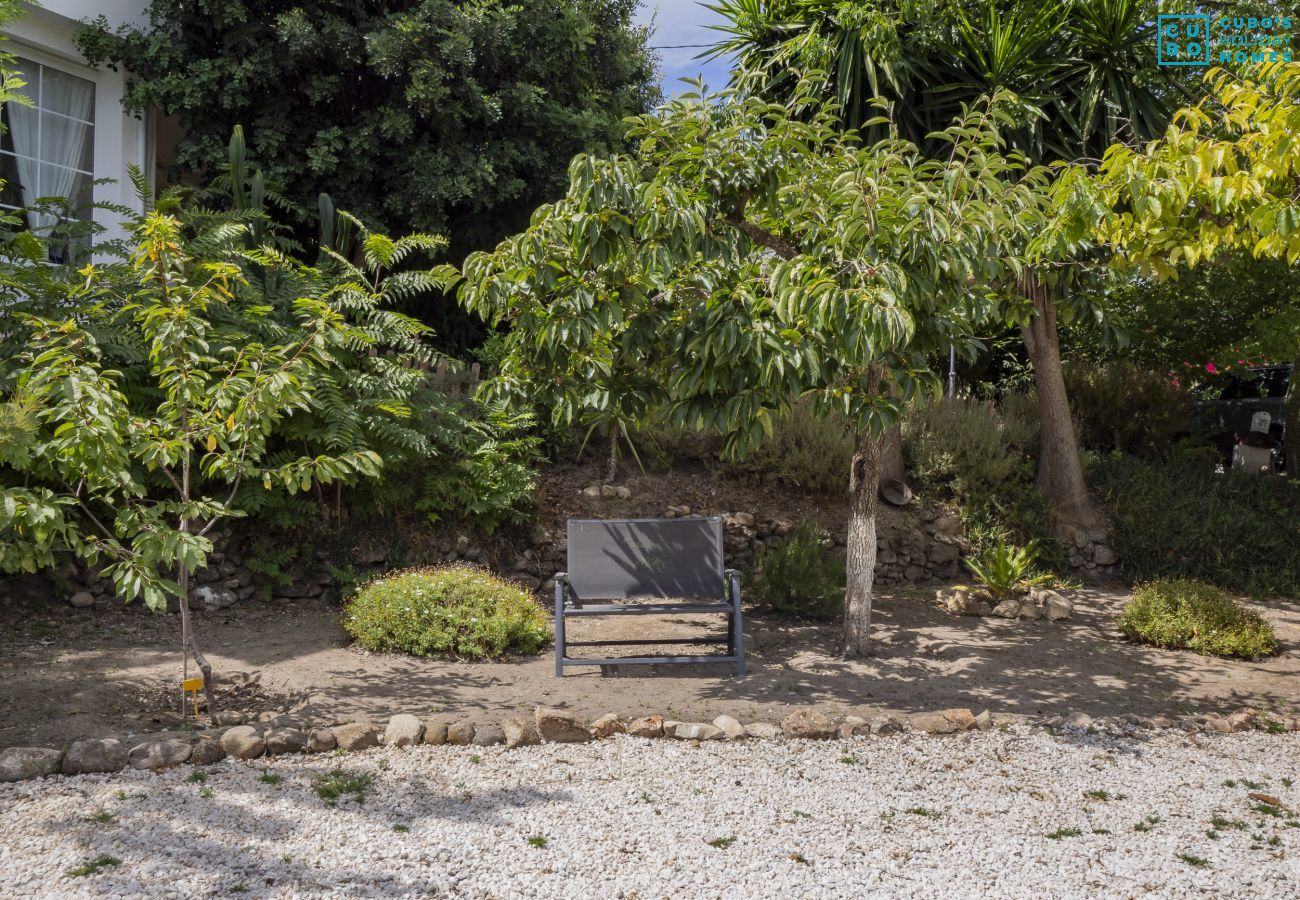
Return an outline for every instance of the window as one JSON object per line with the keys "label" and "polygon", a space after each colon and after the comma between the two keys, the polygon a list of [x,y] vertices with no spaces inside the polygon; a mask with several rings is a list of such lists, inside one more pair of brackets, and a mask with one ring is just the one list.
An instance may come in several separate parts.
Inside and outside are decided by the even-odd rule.
{"label": "window", "polygon": [[[1,113],[5,130],[0,138],[0,177],[4,183],[0,206],[10,209],[27,208],[28,225],[34,233],[49,236],[59,222],[91,220],[91,194],[93,173],[95,83],[42,64],[19,58],[15,65],[27,85],[21,91],[33,102],[28,106],[7,102]],[[51,262],[68,261],[89,243],[88,234],[55,242],[50,249]],[[36,209],[39,198],[63,198],[70,203],[66,212],[54,207]]]}

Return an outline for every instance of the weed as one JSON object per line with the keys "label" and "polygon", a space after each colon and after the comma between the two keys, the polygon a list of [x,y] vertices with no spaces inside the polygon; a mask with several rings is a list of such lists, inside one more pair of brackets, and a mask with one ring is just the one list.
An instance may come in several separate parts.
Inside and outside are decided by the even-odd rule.
{"label": "weed", "polygon": [[333,807],[346,795],[351,794],[359,805],[364,802],[364,792],[372,783],[374,777],[368,774],[358,775],[349,775],[336,768],[333,772],[316,777],[315,791],[327,806]]}
{"label": "weed", "polygon": [[229,888],[228,892],[232,894],[240,894],[247,893],[249,889],[244,882],[239,882]]}
{"label": "weed", "polygon": [[1260,790],[1264,788],[1266,784],[1253,781],[1249,779],[1241,779],[1240,783],[1247,788],[1251,790]]}
{"label": "weed", "polygon": [[277,785],[282,783],[283,779],[281,775],[274,773],[267,772],[262,774],[259,778],[260,782],[270,785]]}
{"label": "weed", "polygon": [[341,747],[336,747],[333,752],[333,756],[339,757],[346,756],[348,752],[347,750]]}
{"label": "weed", "polygon": [[1095,827],[1091,829],[1092,834],[1103,835],[1110,835],[1112,832],[1108,829],[1100,827]]}
{"label": "weed", "polygon": [[207,774],[203,771],[199,770],[195,770],[187,777],[186,781],[190,783],[204,783],[207,779]]}
{"label": "weed", "polygon": [[794,862],[804,865],[810,865],[809,860],[805,858],[802,854],[796,852],[789,854],[788,858]]}
{"label": "weed", "polygon": [[1180,860],[1191,866],[1199,868],[1208,868],[1210,864],[1208,860],[1204,858],[1189,854],[1180,853],[1175,856]]}
{"label": "weed", "polygon": [[813,818],[812,814],[799,810],[794,810],[793,815],[800,818],[809,819]]}
{"label": "weed", "polygon": [[1230,788],[1235,788],[1237,783],[1234,779],[1227,779],[1221,784],[1225,787]]}
{"label": "weed", "polygon": [[859,759],[857,757],[850,755],[845,755],[840,758],[840,762],[847,765],[855,765],[859,763]]}
{"label": "weed", "polygon": [[204,799],[210,799],[214,796],[214,792],[212,788],[204,786],[206,787],[201,788],[199,792],[200,797]]}
{"label": "weed", "polygon": [[113,821],[115,818],[114,814],[106,811],[100,811],[88,816],[83,819],[84,822],[96,824],[107,824]]}
{"label": "weed", "polygon": [[1236,829],[1240,830],[1248,827],[1245,822],[1238,820],[1231,820],[1216,814],[1210,819],[1210,823],[1214,828],[1219,830]]}
{"label": "weed", "polygon": [[65,874],[69,877],[81,877],[94,874],[104,868],[121,865],[121,859],[107,854],[101,854],[83,865],[66,870]]}
{"label": "weed", "polygon": [[943,815],[938,811],[919,806],[917,807],[911,807],[904,810],[906,813],[923,817],[937,819]]}
{"label": "weed", "polygon": [[1210,829],[1205,832],[1207,838],[1213,840],[1217,840],[1220,836],[1220,832],[1214,829]]}
{"label": "weed", "polygon": [[1267,715],[1263,715],[1259,717],[1257,725],[1260,729],[1270,734],[1281,734],[1286,733],[1288,729],[1285,723],[1277,719]]}
{"label": "weed", "polygon": [[1078,828],[1072,827],[1058,829],[1046,835],[1047,839],[1058,840],[1068,837],[1080,836],[1083,832]]}
{"label": "weed", "polygon": [[527,838],[527,842],[532,846],[536,848],[545,848],[548,842],[546,837],[539,835],[535,835]]}
{"label": "weed", "polygon": [[125,801],[127,798],[127,793],[123,790],[118,790],[115,794],[116,799],[120,801]]}
{"label": "weed", "polygon": [[1269,837],[1266,843],[1272,847],[1280,847],[1282,842],[1280,837],[1276,835]]}
{"label": "weed", "polygon": [[474,764],[478,764],[482,762],[482,757],[477,754],[473,754],[469,756],[469,761]]}
{"label": "weed", "polygon": [[404,834],[409,832],[409,826],[402,824],[395,824],[392,830],[396,833],[400,833]]}
{"label": "weed", "polygon": [[733,835],[728,837],[724,837],[716,838],[707,842],[708,845],[716,849],[725,849],[729,847],[735,842],[736,838]]}
{"label": "weed", "polygon": [[[1112,795],[1107,791],[1103,789],[1099,789],[1097,790],[1090,790],[1085,792],[1084,796],[1088,799],[1096,800],[1105,802],[1112,799]],[[1121,796],[1116,799],[1122,799],[1122,794]]]}
{"label": "weed", "polygon": [[1292,787],[1294,783],[1293,779],[1284,776],[1281,780],[1282,785],[1288,788]]}
{"label": "weed", "polygon": [[638,798],[639,802],[647,803],[648,804],[653,802],[652,798],[647,792],[643,791]]}
{"label": "weed", "polygon": [[1286,814],[1278,807],[1270,804],[1259,802],[1252,806],[1253,810],[1262,814],[1277,818],[1285,818]]}

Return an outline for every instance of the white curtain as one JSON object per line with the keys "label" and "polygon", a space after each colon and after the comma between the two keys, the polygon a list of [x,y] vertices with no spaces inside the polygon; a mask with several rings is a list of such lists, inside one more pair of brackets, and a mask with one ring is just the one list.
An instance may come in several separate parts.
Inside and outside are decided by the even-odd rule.
{"label": "white curtain", "polygon": [[[27,91],[40,108],[9,104],[10,122],[24,205],[31,206],[38,197],[70,197],[81,175],[75,170],[85,167],[84,159],[92,138],[93,126],[73,119],[92,120],[94,104],[94,84],[86,80],[26,63]],[[48,214],[31,212],[28,225],[38,233],[42,233],[57,223],[57,217]],[[36,91],[36,71],[40,72],[40,90]]]}

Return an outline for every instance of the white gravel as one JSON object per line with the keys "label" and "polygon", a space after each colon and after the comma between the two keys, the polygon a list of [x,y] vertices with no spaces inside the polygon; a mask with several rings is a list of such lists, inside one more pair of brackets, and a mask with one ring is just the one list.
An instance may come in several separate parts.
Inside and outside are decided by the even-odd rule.
{"label": "white gravel", "polygon": [[[913,736],[822,742],[685,743],[618,738],[597,743],[517,749],[432,747],[222,763],[206,768],[206,783],[191,782],[189,765],[159,774],[131,772],[0,785],[0,896],[242,896],[692,897],[1259,897],[1300,897],[1300,820],[1288,817],[1300,798],[1300,737],[1256,734],[1213,736],[1151,731],[1129,738],[1016,729],[941,738]],[[361,805],[348,798],[329,809],[314,790],[315,778],[334,769],[374,777]],[[1254,788],[1275,795],[1288,812],[1280,817],[1257,812],[1247,794]],[[81,878],[64,872],[104,853],[122,862]],[[1214,815],[1242,823],[1207,836]],[[107,824],[85,821],[99,811],[114,816]],[[1079,829],[1078,836],[1047,837],[1061,829]],[[276,785],[259,780],[267,772],[284,779]]]}

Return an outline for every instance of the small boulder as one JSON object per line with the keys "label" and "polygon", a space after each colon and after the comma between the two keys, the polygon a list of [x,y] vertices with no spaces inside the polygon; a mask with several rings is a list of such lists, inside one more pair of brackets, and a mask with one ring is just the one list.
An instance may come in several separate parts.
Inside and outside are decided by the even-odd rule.
{"label": "small boulder", "polygon": [[61,771],[66,775],[120,771],[128,764],[128,751],[117,739],[108,738],[74,741],[63,756]]}
{"label": "small boulder", "polygon": [[94,595],[86,591],[80,591],[73,594],[69,597],[69,601],[70,605],[76,608],[86,608],[94,605],[95,601]]}
{"label": "small boulder", "polygon": [[192,750],[190,744],[181,740],[148,741],[132,748],[129,753],[129,766],[134,769],[162,769],[177,766],[189,760]]}
{"label": "small boulder", "polygon": [[873,736],[883,736],[902,732],[905,728],[905,723],[896,716],[886,715],[881,715],[872,718],[868,724],[869,733]]}
{"label": "small boulder", "polygon": [[310,753],[317,753],[326,752],[336,749],[337,741],[331,728],[320,727],[311,729],[308,735],[306,750]]}
{"label": "small boulder", "polygon": [[609,484],[604,484],[600,486],[600,496],[603,498],[609,499],[618,497],[618,489],[615,485]]}
{"label": "small boulder", "polygon": [[211,737],[204,737],[195,741],[191,748],[191,752],[188,762],[195,766],[205,766],[214,764],[226,758],[227,754],[218,740]]}
{"label": "small boulder", "polygon": [[826,739],[834,738],[837,734],[836,724],[826,715],[808,710],[801,709],[787,715],[781,722],[781,730],[787,738]]}
{"label": "small boulder", "polygon": [[1079,711],[1073,711],[1066,715],[1063,721],[1063,725],[1074,728],[1085,730],[1093,727],[1093,720],[1091,716]]}
{"label": "small boulder", "polygon": [[535,709],[534,718],[537,729],[542,741],[560,743],[589,741],[591,737],[590,732],[578,722],[574,716],[557,709],[539,707]]}
{"label": "small boulder", "polygon": [[450,724],[447,729],[447,744],[458,746],[469,746],[473,741],[476,730],[475,724],[467,719]]}
{"label": "small boulder", "polygon": [[380,740],[379,730],[372,723],[358,722],[353,722],[337,726],[332,728],[338,747],[350,752],[379,746]]}
{"label": "small boulder", "polygon": [[1226,717],[1226,722],[1233,733],[1248,730],[1254,727],[1259,715],[1256,710],[1244,707]]}
{"label": "small boulder", "polygon": [[592,499],[599,499],[602,495],[601,485],[597,484],[593,484],[584,488],[581,492],[583,496]]}
{"label": "small boulder", "polygon": [[241,725],[245,723],[245,717],[243,713],[235,710],[221,710],[212,714],[211,719],[212,723],[217,726],[224,726],[228,727]]}
{"label": "small boulder", "polygon": [[664,720],[659,714],[634,719],[627,726],[626,733],[633,736],[649,738],[662,737],[664,732]]}
{"label": "small boulder", "polygon": [[615,492],[616,497],[620,499],[630,499],[632,495],[631,489],[626,486],[621,485],[616,487]]}
{"label": "small boulder", "polygon": [[610,713],[595,720],[588,729],[591,737],[595,739],[603,739],[618,734],[625,733],[626,729],[624,725],[618,718],[616,714]]}
{"label": "small boulder", "polygon": [[1019,615],[1021,605],[1020,601],[1012,598],[1002,601],[992,608],[991,615],[995,617],[1014,619]]}
{"label": "small boulder", "polygon": [[674,738],[681,740],[699,741],[720,739],[724,736],[722,730],[711,724],[701,723],[671,722],[673,723],[665,723],[665,735]]}
{"label": "small boulder", "polygon": [[1093,561],[1100,566],[1108,566],[1116,564],[1119,561],[1116,553],[1109,545],[1103,544],[1099,544],[1094,547],[1093,556]]}
{"label": "small boulder", "polygon": [[782,728],[774,724],[764,722],[746,723],[745,728],[746,735],[753,738],[768,740],[775,739],[783,736]]}
{"label": "small boulder", "polygon": [[541,739],[533,722],[517,716],[511,716],[501,720],[500,727],[503,734],[506,748],[511,749],[522,746],[527,746],[539,744]]}
{"label": "small boulder", "polygon": [[1025,598],[1020,603],[1017,615],[1020,618],[1035,620],[1042,618],[1043,614],[1043,610],[1031,599]]}
{"label": "small boulder", "polygon": [[384,743],[389,746],[402,747],[408,747],[418,745],[423,739],[425,726],[416,716],[408,714],[398,714],[391,717],[384,734]]}
{"label": "small boulder", "polygon": [[1071,618],[1074,610],[1073,603],[1054,591],[1045,591],[1043,595],[1043,607],[1046,620],[1055,621]]}
{"label": "small boulder", "polygon": [[736,740],[743,739],[746,735],[745,728],[733,717],[726,715],[720,715],[714,719],[712,724],[722,732],[724,737],[729,740]]}
{"label": "small boulder", "polygon": [[1207,716],[1203,722],[1204,728],[1210,732],[1222,734],[1228,734],[1233,732],[1233,728],[1225,718],[1216,716]]}
{"label": "small boulder", "polygon": [[58,772],[63,755],[60,751],[49,748],[11,747],[0,751],[0,782],[11,782],[47,776]]}
{"label": "small boulder", "polygon": [[272,754],[288,754],[302,752],[306,747],[308,740],[308,733],[296,728],[280,727],[270,729],[266,734],[264,739],[266,752]]}
{"label": "small boulder", "polygon": [[229,755],[239,759],[251,759],[259,756],[265,751],[265,742],[260,732],[252,726],[243,725],[230,728],[222,735],[220,743],[222,747]]}
{"label": "small boulder", "polygon": [[978,730],[985,731],[990,730],[993,726],[993,722],[989,710],[985,710],[975,716],[975,725]]}
{"label": "small boulder", "polygon": [[931,734],[945,734],[968,730],[978,727],[976,718],[969,709],[950,709],[936,712],[912,714],[909,718],[909,722],[913,730]]}
{"label": "small boulder", "polygon": [[492,746],[504,744],[505,740],[503,729],[493,724],[477,725],[471,742],[475,746]]}
{"label": "small boulder", "polygon": [[442,719],[427,719],[424,723],[423,742],[432,745],[442,745],[447,743],[448,722]]}

